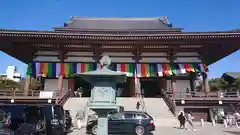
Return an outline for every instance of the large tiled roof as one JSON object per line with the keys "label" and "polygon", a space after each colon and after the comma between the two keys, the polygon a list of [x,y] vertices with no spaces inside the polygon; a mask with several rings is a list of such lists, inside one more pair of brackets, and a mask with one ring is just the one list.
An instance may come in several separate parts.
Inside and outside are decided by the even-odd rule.
{"label": "large tiled roof", "polygon": [[139,31],[143,30],[148,31],[148,30],[165,31],[180,31],[183,29],[171,27],[173,26],[172,25],[168,23],[167,17],[151,18],[96,18],[72,17],[69,22],[65,23],[64,27],[56,27],[55,30],[67,29],[70,30],[76,29],[81,30],[96,30],[115,31],[126,31],[124,30],[131,31]]}

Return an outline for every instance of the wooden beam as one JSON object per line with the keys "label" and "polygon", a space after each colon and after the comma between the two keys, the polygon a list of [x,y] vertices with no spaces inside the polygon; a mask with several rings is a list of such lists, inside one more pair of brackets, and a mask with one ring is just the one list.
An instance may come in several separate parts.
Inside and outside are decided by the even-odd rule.
{"label": "wooden beam", "polygon": [[[136,56],[141,59],[142,58],[164,58],[173,57],[178,58],[176,57],[183,58],[190,58],[188,57],[200,58],[200,56],[192,55],[187,55],[183,56],[179,55],[175,55],[171,56],[172,55],[163,56],[159,56],[155,55],[154,57],[154,55],[150,56],[144,56],[138,55],[140,56]],[[65,57],[101,57],[99,56],[94,55],[96,54],[92,55],[66,55],[66,54],[65,52]],[[44,54],[35,54],[32,56],[36,57],[40,56],[47,57],[58,57],[58,59],[60,55],[61,54],[57,55],[52,54],[54,55]],[[124,56],[114,55],[110,55],[110,57],[121,57],[125,58],[136,57],[135,55],[133,56]]]}
{"label": "wooden beam", "polygon": [[142,45],[146,44],[159,45],[157,44],[166,45],[184,45],[188,44],[193,45],[200,45],[207,44],[220,43],[224,43],[237,44],[235,43],[240,41],[233,40],[230,40],[226,38],[222,39],[218,38],[219,39],[174,39],[176,38],[167,39],[151,40],[153,39],[143,40],[104,40],[94,39],[90,40],[76,39],[70,39],[72,38],[66,39],[52,38],[47,37],[45,38],[24,37],[12,37],[10,41],[23,42],[29,43],[34,44],[32,43],[45,44],[57,44],[61,43],[62,44],[123,44],[127,45],[132,44],[142,44]]}

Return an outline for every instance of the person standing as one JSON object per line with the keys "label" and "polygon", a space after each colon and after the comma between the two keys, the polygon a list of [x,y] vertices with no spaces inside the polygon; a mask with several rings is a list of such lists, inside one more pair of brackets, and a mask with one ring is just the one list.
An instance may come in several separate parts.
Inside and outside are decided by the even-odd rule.
{"label": "person standing", "polygon": [[184,115],[184,112],[182,111],[181,110],[178,116],[178,119],[180,123],[180,129],[186,129],[185,125],[186,119]]}
{"label": "person standing", "polygon": [[138,100],[136,106],[137,111],[139,111],[140,107],[140,102]]}
{"label": "person standing", "polygon": [[187,120],[189,124],[193,129],[195,131],[196,130],[194,126],[193,121],[194,118],[190,112],[188,112],[187,116]]}
{"label": "person standing", "polygon": [[234,115],[236,123],[237,128],[239,128],[240,119],[240,115],[238,111],[235,111]]}

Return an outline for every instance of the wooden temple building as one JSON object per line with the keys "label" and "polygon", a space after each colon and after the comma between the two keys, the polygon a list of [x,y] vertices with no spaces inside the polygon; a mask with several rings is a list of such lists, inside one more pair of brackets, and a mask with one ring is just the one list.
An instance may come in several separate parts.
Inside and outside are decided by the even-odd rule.
{"label": "wooden temple building", "polygon": [[[60,91],[60,93],[67,89],[75,90],[81,87],[84,89],[89,89],[88,84],[77,78],[76,74],[80,72],[92,71],[99,67],[99,60],[104,55],[110,56],[112,63],[111,68],[116,71],[125,72],[128,77],[127,82],[118,86],[122,91],[118,96],[126,97],[130,97],[136,94],[134,82],[134,76],[139,77],[141,84],[141,93],[146,97],[154,97],[161,96],[163,91],[171,91],[177,95],[176,93],[184,92],[188,89],[193,92],[200,91],[205,92],[209,91],[207,78],[208,70],[207,66],[227,56],[240,49],[240,31],[195,32],[184,32],[182,28],[177,28],[168,22],[167,17],[151,18],[95,18],[71,17],[71,19],[62,26],[55,27],[50,31],[16,30],[12,30],[0,29],[0,50],[29,65],[28,69],[25,87],[25,94],[29,90],[30,77],[36,77],[40,76],[44,77],[44,85],[42,89]],[[203,83],[201,89],[197,89],[195,82],[197,75],[201,75]],[[89,97],[89,94],[84,95]]]}

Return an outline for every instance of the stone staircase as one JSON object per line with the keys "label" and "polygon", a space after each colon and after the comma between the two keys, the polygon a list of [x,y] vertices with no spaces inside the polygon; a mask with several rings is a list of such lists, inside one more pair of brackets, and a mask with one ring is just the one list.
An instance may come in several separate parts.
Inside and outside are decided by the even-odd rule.
{"label": "stone staircase", "polygon": [[83,98],[75,97],[77,98],[70,97],[72,98],[69,98],[66,102],[63,107],[65,110],[70,110],[70,113],[73,118],[75,118],[76,115],[79,110],[84,110],[89,98]]}
{"label": "stone staircase", "polygon": [[[162,98],[144,98],[144,100],[146,108],[146,112],[151,115],[154,119],[155,123],[156,126],[167,127],[174,127],[179,125],[179,124],[176,118],[171,112],[166,104]],[[86,103],[87,103],[89,98],[69,98],[67,102],[64,105],[64,109],[66,110],[70,110],[72,117],[75,117],[78,110],[86,108],[85,107]],[[125,111],[136,111],[136,107],[137,99],[133,97],[131,98],[117,98],[117,104],[123,106]],[[93,114],[91,113],[93,112],[89,111],[90,114]]]}
{"label": "stone staircase", "polygon": [[165,126],[169,127],[174,127],[179,125],[179,123],[177,119],[172,113],[169,109],[165,102],[162,98],[144,98],[144,101],[146,105],[146,109],[147,113],[149,113],[154,119],[156,127],[157,126],[165,127]]}
{"label": "stone staircase", "polygon": [[[172,127],[180,125],[177,119],[171,112],[168,107],[165,103],[165,101],[161,98],[144,98],[144,100],[146,108],[146,112],[151,115],[154,119],[155,123],[156,126],[167,127]],[[117,104],[120,105],[124,106],[124,110],[127,111],[136,111],[136,107],[137,99],[135,98],[117,98]]]}

